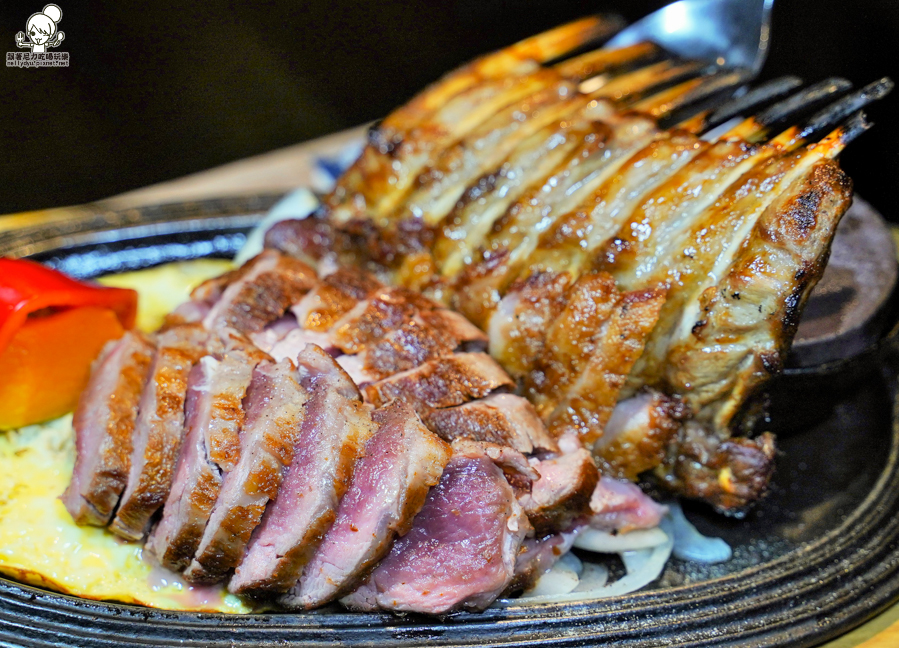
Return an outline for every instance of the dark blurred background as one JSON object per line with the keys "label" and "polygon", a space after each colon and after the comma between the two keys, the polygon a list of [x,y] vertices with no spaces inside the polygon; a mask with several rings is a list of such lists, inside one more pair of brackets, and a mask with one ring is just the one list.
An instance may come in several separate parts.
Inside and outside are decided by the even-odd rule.
{"label": "dark blurred background", "polygon": [[[63,12],[60,28],[67,36],[59,50],[71,53],[69,69],[3,69],[0,96],[0,213],[86,202],[292,144],[378,118],[449,69],[474,56],[571,19],[599,11],[616,12],[632,21],[666,3],[662,0],[490,0],[270,1],[233,3],[222,0],[176,1],[163,3],[57,1]],[[899,79],[899,0],[775,0],[772,48],[762,78],[792,73],[811,81],[840,74],[860,85],[887,74]],[[843,160],[859,191],[892,220],[899,220],[892,193],[899,185],[899,94],[868,110],[877,127],[851,146]],[[17,51],[14,39],[32,13],[41,11],[47,0],[18,0],[0,5],[0,52]]]}

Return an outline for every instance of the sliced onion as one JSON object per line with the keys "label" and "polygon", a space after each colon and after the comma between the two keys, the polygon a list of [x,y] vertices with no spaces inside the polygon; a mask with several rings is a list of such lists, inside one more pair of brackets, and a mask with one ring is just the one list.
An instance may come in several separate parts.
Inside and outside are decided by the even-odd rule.
{"label": "sliced onion", "polygon": [[619,553],[627,551],[652,548],[663,544],[670,539],[659,527],[649,529],[636,530],[614,535],[610,533],[591,528],[583,529],[574,542],[574,546],[583,549],[600,553]]}
{"label": "sliced onion", "polygon": [[570,554],[566,554],[538,579],[532,588],[521,595],[521,599],[541,598],[567,594],[575,589],[579,582],[578,574],[572,561],[565,559],[570,556],[576,558]]}
{"label": "sliced onion", "polygon": [[732,557],[732,549],[723,539],[704,536],[687,520],[679,504],[675,502],[668,505],[674,539],[673,554],[679,559],[709,564],[713,564],[727,561]]}
{"label": "sliced onion", "polygon": [[297,189],[284,197],[270,209],[267,215],[254,228],[247,237],[246,242],[236,255],[234,260],[236,264],[241,265],[262,251],[265,232],[276,223],[284,220],[305,218],[317,208],[319,204],[313,193],[306,189]]}
{"label": "sliced onion", "polygon": [[[621,556],[628,574],[609,585],[597,577],[596,582],[604,584],[588,589],[580,587],[580,582],[575,585],[574,589],[567,592],[556,592],[530,596],[524,600],[519,600],[519,604],[529,604],[563,602],[589,600],[624,595],[642,588],[657,579],[662,572],[671,554],[673,546],[673,534],[666,533],[664,529],[659,529],[660,533],[665,536],[665,540],[652,548],[621,552]],[[585,563],[583,577],[586,582],[588,577],[587,566],[605,569],[600,566]],[[516,604],[516,600],[502,600],[497,603],[503,607]],[[670,527],[669,521],[663,519],[662,524]]]}
{"label": "sliced onion", "polygon": [[597,564],[588,562],[584,564],[584,568],[577,586],[573,591],[576,592],[587,592],[602,588],[608,582],[609,572],[608,568],[604,565]]}

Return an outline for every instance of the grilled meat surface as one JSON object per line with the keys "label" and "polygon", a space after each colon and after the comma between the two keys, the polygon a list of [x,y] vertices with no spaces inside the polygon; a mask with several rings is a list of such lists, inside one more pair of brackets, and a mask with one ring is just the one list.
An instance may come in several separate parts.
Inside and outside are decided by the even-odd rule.
{"label": "grilled meat surface", "polygon": [[665,60],[652,44],[592,52],[552,63],[609,27],[586,18],[464,65],[385,118],[313,218],[278,223],[265,234],[267,249],[242,267],[199,286],[152,340],[132,333],[103,349],[76,417],[77,467],[63,500],[78,523],[104,525],[129,540],[142,539],[156,511],[166,503],[147,544],[163,564],[197,583],[230,580],[229,591],[281,601],[285,607],[310,609],[338,599],[351,608],[433,613],[483,609],[502,593],[530,587],[587,527],[617,533],[656,526],[665,511],[632,482],[642,477],[735,514],[763,495],[773,469],[774,437],[732,437],[748,397],[782,365],[806,299],[823,271],[834,231],[851,198],[851,185],[834,159],[868,124],[857,115],[816,143],[823,131],[865,102],[854,99],[772,137],[767,117],[749,118],[716,138],[702,137],[710,113],[696,113],[669,130],[656,121],[741,80],[740,75],[703,75],[697,63]]}

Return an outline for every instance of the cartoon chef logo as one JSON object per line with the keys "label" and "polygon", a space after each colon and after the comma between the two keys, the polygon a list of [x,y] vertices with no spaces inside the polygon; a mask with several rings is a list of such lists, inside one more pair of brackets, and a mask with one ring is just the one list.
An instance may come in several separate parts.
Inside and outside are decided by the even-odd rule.
{"label": "cartoon chef logo", "polygon": [[26,33],[18,32],[15,37],[16,44],[20,48],[30,49],[32,53],[42,53],[47,52],[45,48],[58,47],[65,38],[64,32],[58,30],[58,24],[61,20],[62,14],[60,7],[54,4],[49,4],[44,7],[42,12],[35,13],[29,17],[26,26]]}

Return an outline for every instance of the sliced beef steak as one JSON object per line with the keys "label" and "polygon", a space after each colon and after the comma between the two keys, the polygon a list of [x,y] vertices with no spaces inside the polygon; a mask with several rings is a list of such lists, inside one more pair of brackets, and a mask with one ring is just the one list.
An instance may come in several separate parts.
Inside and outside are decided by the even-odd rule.
{"label": "sliced beef steak", "polygon": [[168,496],[184,432],[184,408],[189,374],[193,366],[206,352],[207,332],[197,324],[189,324],[174,327],[163,332],[157,337],[157,349],[146,385],[141,396],[134,434],[128,483],[109,529],[127,540],[138,540],[143,537],[152,516],[163,504]]}
{"label": "sliced beef steak", "polygon": [[413,318],[417,313],[438,309],[438,305],[414,291],[404,288],[388,287],[375,291],[366,301],[360,302],[350,310],[333,325],[330,331],[333,335],[336,346],[349,355],[358,353],[387,334],[399,328]]}
{"label": "sliced beef steak", "polygon": [[534,408],[525,398],[511,394],[501,393],[453,407],[432,411],[424,419],[427,426],[447,441],[462,438],[507,445],[528,455],[538,451],[558,452],[558,446],[549,434]]}
{"label": "sliced beef steak", "polygon": [[274,363],[263,361],[255,368],[244,403],[246,418],[240,438],[240,458],[235,468],[224,476],[219,496],[214,506],[196,554],[184,575],[193,582],[216,582],[223,579],[238,563],[253,531],[259,523],[268,502],[276,498],[282,481],[284,469],[292,461],[297,439],[304,420],[304,406],[308,393],[297,381],[293,367],[289,361]]}
{"label": "sliced beef steak", "polygon": [[280,602],[287,607],[309,609],[326,604],[352,589],[389,550],[395,537],[406,533],[423,504],[430,488],[438,483],[444,467],[451,456],[449,447],[425,428],[408,404],[395,401],[373,413],[373,419],[379,429],[366,445],[364,454],[358,461],[349,488],[341,501],[336,520],[306,568],[300,581]]}
{"label": "sliced beef steak", "polygon": [[360,354],[366,377],[371,377],[372,381],[379,380],[400,372],[414,368],[428,361],[451,354],[455,350],[482,351],[486,349],[487,336],[461,316],[446,309],[420,312],[400,327],[369,346]]}
{"label": "sliced beef steak", "polygon": [[273,250],[266,250],[250,262],[250,268],[238,276],[222,291],[221,295],[203,319],[203,324],[210,329],[226,326],[231,327],[243,333],[261,331],[265,326],[281,317],[288,308],[299,301],[317,282],[314,270],[303,262],[283,255]]}
{"label": "sliced beef steak", "polygon": [[301,327],[308,330],[322,332],[328,330],[346,313],[376,290],[383,287],[381,283],[367,272],[351,267],[341,267],[325,277],[297,304],[291,309]]}
{"label": "sliced beef steak", "polygon": [[152,343],[138,331],[128,331],[120,339],[108,342],[93,366],[88,384],[81,396],[73,420],[76,443],[76,458],[72,479],[61,499],[77,524],[106,525],[126,485],[130,468],[133,432],[140,398],[148,375],[154,352]]}
{"label": "sliced beef steak", "polygon": [[499,388],[513,388],[514,384],[506,372],[489,356],[483,353],[458,353],[428,362],[418,367],[367,386],[363,390],[366,399],[377,407],[397,398],[408,400],[420,414],[436,409],[459,405],[469,400],[483,398]]}
{"label": "sliced beef steak", "polygon": [[589,452],[583,448],[575,452],[540,461],[534,466],[541,477],[533,484],[530,492],[519,499],[532,525],[538,534],[543,534],[568,529],[576,519],[590,515],[590,501],[599,480],[599,473]]}
{"label": "sliced beef steak", "polygon": [[488,606],[511,583],[522,540],[531,527],[502,472],[485,453],[471,451],[454,454],[445,468],[439,484],[431,490],[410,531],[395,542],[391,550],[360,588],[341,600],[349,608],[367,610],[380,609],[441,614],[460,609],[480,610]]}
{"label": "sliced beef steak", "polygon": [[234,469],[238,462],[240,451],[239,433],[245,418],[242,402],[249,386],[255,366],[267,357],[236,332],[226,330],[221,333],[220,349],[216,356],[206,356],[192,369],[189,377],[185,413],[186,434],[170,492],[160,521],[149,538],[147,545],[163,566],[179,572],[188,566],[198,547],[211,512],[221,489],[222,475]]}
{"label": "sliced beef steak", "polygon": [[625,533],[632,530],[652,528],[658,525],[667,508],[655,502],[636,485],[630,482],[602,476],[599,481],[590,501],[590,507],[592,514],[589,519],[589,526],[605,531]]}
{"label": "sliced beef steak", "polygon": [[306,564],[335,519],[339,502],[349,484],[356,461],[374,430],[369,408],[362,404],[360,395],[344,371],[319,347],[310,345],[297,357],[301,384],[309,393],[302,427],[296,442],[292,460],[287,468],[277,497],[269,506],[229,584],[229,592],[240,594],[284,593],[297,582]]}

